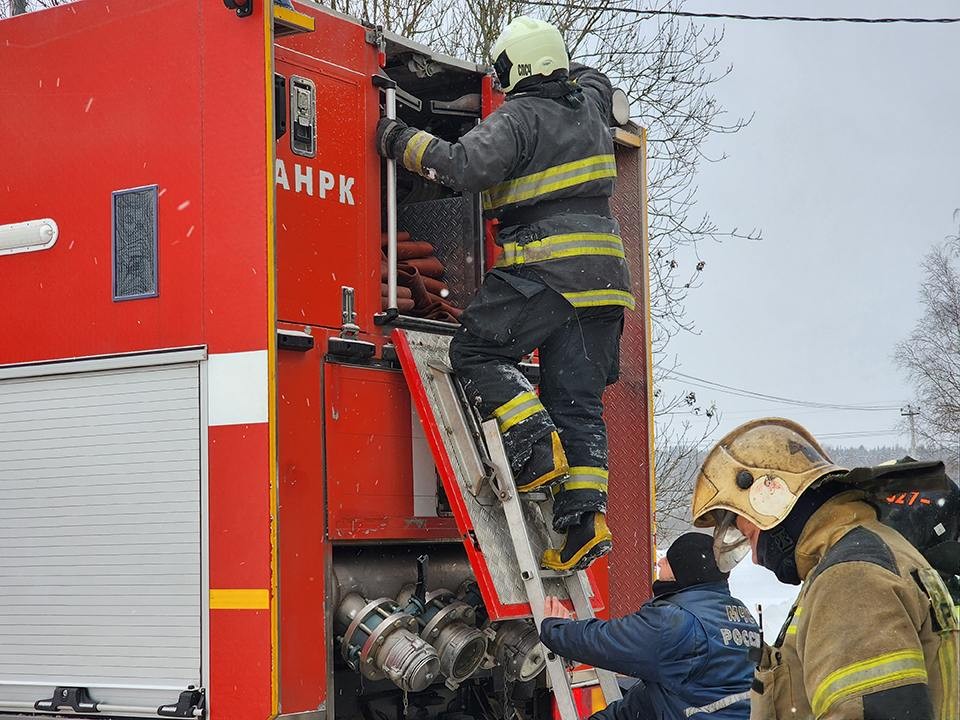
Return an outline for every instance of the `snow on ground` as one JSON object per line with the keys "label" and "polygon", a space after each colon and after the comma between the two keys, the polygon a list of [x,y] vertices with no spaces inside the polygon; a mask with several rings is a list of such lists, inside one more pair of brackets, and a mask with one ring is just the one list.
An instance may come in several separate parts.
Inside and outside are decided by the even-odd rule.
{"label": "snow on ground", "polygon": [[748,556],[732,571],[730,579],[731,594],[739,599],[757,616],[756,605],[762,604],[764,641],[770,645],[775,640],[799,590],[799,586],[786,585],[779,582],[774,574],[765,568],[753,564]]}

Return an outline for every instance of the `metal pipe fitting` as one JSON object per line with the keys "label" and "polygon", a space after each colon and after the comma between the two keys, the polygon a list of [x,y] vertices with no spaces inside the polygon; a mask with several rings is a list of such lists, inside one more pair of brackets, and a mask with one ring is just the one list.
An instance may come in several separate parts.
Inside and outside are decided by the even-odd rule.
{"label": "metal pipe fitting", "polygon": [[356,593],[350,593],[342,600],[335,613],[335,630],[342,635],[341,654],[349,666],[371,680],[388,679],[405,691],[419,692],[430,686],[439,676],[440,662],[435,649],[416,634],[419,628],[415,617],[406,613],[391,598],[381,598],[371,601]]}

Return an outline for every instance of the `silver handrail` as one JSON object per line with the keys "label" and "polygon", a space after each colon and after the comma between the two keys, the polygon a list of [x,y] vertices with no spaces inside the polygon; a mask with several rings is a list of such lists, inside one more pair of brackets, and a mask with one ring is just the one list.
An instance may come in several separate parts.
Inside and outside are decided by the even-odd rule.
{"label": "silver handrail", "polygon": [[[387,311],[388,315],[394,316],[398,314],[397,282],[397,184],[396,180],[397,166],[397,159],[387,159],[386,172],[387,234],[388,306]],[[396,85],[384,87],[385,114],[388,119],[396,119]]]}

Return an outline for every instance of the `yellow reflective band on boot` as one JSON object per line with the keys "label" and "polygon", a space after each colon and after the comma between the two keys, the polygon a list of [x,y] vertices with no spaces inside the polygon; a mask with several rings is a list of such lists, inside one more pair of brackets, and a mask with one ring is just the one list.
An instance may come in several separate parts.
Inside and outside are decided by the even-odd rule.
{"label": "yellow reflective band on boot", "polygon": [[402,163],[407,169],[423,174],[422,162],[423,156],[427,148],[432,141],[437,138],[433,135],[424,131],[418,131],[407,143],[404,150]]}
{"label": "yellow reflective band on boot", "polygon": [[904,650],[885,654],[844,667],[830,674],[819,685],[813,695],[811,704],[815,717],[821,717],[836,703],[850,697],[868,694],[875,688],[892,683],[906,684],[919,683],[926,683],[928,679],[923,654],[921,650]]}
{"label": "yellow reflective band on boot", "polygon": [[608,289],[574,292],[563,292],[563,296],[575,307],[588,307],[614,305],[620,305],[633,310],[635,304],[634,299],[630,292]]}
{"label": "yellow reflective band on boot", "polygon": [[483,210],[490,210],[531,199],[593,180],[617,177],[615,155],[596,155],[566,163],[495,185],[483,193]]}
{"label": "yellow reflective band on boot", "polygon": [[497,418],[501,434],[506,432],[520,422],[540,412],[547,412],[534,392],[528,391],[519,394],[493,411],[493,415]]}
{"label": "yellow reflective band on boot", "polygon": [[626,258],[621,238],[615,234],[599,233],[570,233],[551,236],[521,245],[516,243],[505,243],[502,247],[503,251],[495,266],[500,268],[579,256],[599,255]]}
{"label": "yellow reflective band on boot", "polygon": [[608,471],[602,468],[583,466],[575,466],[569,468],[569,478],[563,481],[562,486],[562,490],[595,490],[606,493],[608,488]]}

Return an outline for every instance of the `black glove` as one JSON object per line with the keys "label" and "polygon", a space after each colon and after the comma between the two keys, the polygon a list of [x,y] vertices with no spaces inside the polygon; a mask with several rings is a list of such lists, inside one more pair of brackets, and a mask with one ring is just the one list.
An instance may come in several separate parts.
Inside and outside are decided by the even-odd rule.
{"label": "black glove", "polygon": [[401,120],[382,117],[378,122],[376,134],[376,140],[377,150],[380,155],[387,158],[395,158],[394,145],[398,137],[408,126]]}

